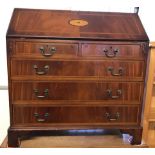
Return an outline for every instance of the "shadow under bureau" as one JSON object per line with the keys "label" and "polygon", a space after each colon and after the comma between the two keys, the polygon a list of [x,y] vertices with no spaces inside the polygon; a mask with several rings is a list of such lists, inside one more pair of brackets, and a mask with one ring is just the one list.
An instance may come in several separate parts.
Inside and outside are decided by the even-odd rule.
{"label": "shadow under bureau", "polygon": [[34,133],[43,134],[51,132],[54,135],[62,131],[74,129],[119,129],[123,133],[128,133],[133,136],[132,144],[141,144],[142,128],[143,100],[149,40],[137,14],[135,13],[115,13],[93,12],[87,12],[48,10],[15,9],[7,33],[7,50],[8,68],[9,90],[10,112],[10,127],[8,131],[8,144],[11,148],[19,146],[19,140],[22,136]]}

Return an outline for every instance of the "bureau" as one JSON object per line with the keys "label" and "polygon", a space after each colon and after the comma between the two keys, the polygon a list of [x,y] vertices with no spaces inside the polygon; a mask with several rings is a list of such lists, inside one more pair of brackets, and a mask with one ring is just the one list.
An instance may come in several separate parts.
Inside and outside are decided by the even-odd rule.
{"label": "bureau", "polygon": [[33,133],[43,134],[49,132],[56,132],[74,129],[118,129],[123,133],[129,133],[132,137],[131,144],[141,144],[143,112],[144,107],[143,102],[145,86],[147,60],[149,40],[138,16],[136,13],[119,13],[97,12],[63,11],[55,10],[15,9],[7,32],[7,52],[8,68],[9,90],[10,114],[10,127],[8,130],[8,145],[11,147],[18,147],[20,138],[25,135]]}

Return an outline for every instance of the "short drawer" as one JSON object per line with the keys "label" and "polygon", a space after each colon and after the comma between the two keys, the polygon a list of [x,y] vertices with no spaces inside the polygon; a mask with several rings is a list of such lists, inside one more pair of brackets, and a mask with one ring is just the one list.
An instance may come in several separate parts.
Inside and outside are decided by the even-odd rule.
{"label": "short drawer", "polygon": [[116,58],[127,59],[144,59],[144,55],[140,45],[138,44],[113,44],[95,44],[86,43],[82,44],[82,56],[85,57],[96,57],[112,59]]}
{"label": "short drawer", "polygon": [[13,52],[14,55],[17,56],[27,56],[32,57],[49,58],[59,58],[72,57],[76,57],[78,54],[78,44],[74,43],[67,43],[47,42],[27,42],[17,41],[15,46],[15,50]]}
{"label": "short drawer", "polygon": [[116,77],[123,78],[133,78],[135,81],[135,78],[141,78],[142,81],[144,77],[144,62],[142,61],[121,61],[117,60],[113,61],[109,61],[104,60],[100,61],[95,61],[91,60],[87,61],[61,61],[55,60],[51,61],[37,60],[20,60],[16,59],[18,60],[12,60],[11,63],[11,75],[14,76],[26,76],[24,75],[31,76],[52,76],[70,76],[74,77],[81,76],[98,76],[102,77],[114,78],[115,80]]}
{"label": "short drawer", "polygon": [[82,125],[81,123],[85,124],[91,124],[93,127],[93,123],[96,124],[125,124],[134,124],[138,123],[139,107],[137,106],[128,106],[130,107],[124,106],[114,106],[94,107],[84,107],[80,106],[76,107],[54,107],[46,106],[48,107],[43,106],[38,107],[34,106],[20,106],[18,105],[13,107],[13,122],[15,125],[20,124],[27,125],[25,124],[36,125],[42,125],[43,123],[51,125],[55,124],[53,123],[59,124],[63,124],[67,123],[76,124],[80,123]]}
{"label": "short drawer", "polygon": [[104,103],[133,104],[140,104],[143,96],[144,95],[140,92],[143,92],[143,83],[139,82],[117,83],[119,82],[88,82],[90,81],[84,82],[74,82],[68,81],[62,82],[64,81],[58,82],[36,82],[32,81],[34,82],[13,82],[12,85],[12,98],[16,104],[16,101],[21,101],[21,102],[26,100],[29,101],[34,100],[38,101],[51,100],[57,100],[66,101],[88,101],[88,103],[93,101],[97,102],[98,101],[103,101],[103,105]]}

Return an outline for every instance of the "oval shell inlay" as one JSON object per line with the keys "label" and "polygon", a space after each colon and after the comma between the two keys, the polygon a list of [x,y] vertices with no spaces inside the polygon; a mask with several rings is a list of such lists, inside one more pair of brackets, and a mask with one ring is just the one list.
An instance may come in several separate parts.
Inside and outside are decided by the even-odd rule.
{"label": "oval shell inlay", "polygon": [[75,20],[70,20],[69,23],[70,24],[74,26],[84,26],[88,25],[88,22],[86,20],[78,19],[73,19]]}

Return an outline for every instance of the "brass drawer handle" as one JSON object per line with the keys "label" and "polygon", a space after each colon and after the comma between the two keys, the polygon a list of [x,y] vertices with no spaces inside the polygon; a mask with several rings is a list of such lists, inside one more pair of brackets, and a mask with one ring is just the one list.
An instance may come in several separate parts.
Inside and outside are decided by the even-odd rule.
{"label": "brass drawer handle", "polygon": [[35,113],[34,114],[34,115],[36,119],[37,122],[45,122],[47,119],[49,115],[49,113],[45,113],[43,116],[43,119],[42,116],[39,115],[41,114]]}
{"label": "brass drawer handle", "polygon": [[107,97],[112,99],[116,99],[120,98],[122,94],[122,90],[117,90],[117,95],[115,96],[112,95],[112,91],[113,90],[109,89],[107,91]]}
{"label": "brass drawer handle", "polygon": [[43,46],[39,48],[42,55],[46,57],[52,56],[56,51],[56,47],[48,47],[48,45],[46,46],[43,47]]}
{"label": "brass drawer handle", "polygon": [[49,70],[49,66],[47,65],[44,66],[42,70],[37,68],[39,67],[36,65],[33,66],[33,67],[35,70],[37,75],[43,75],[47,74],[48,70]]}
{"label": "brass drawer handle", "polygon": [[111,113],[106,112],[105,115],[106,118],[110,121],[117,121],[120,117],[120,113],[118,111],[114,116],[113,118],[110,114]]}
{"label": "brass drawer handle", "polygon": [[115,70],[114,72],[114,68],[110,66],[109,66],[107,70],[111,73],[112,76],[122,76],[123,74],[123,68],[120,67],[118,70],[117,74]]}
{"label": "brass drawer handle", "polygon": [[[105,48],[106,49],[103,49],[104,54],[105,52],[106,57],[111,58],[116,57],[116,55],[119,51],[119,49],[112,49],[112,47],[110,47],[110,52],[109,50]],[[111,53],[112,53],[112,54],[111,55]]]}
{"label": "brass drawer handle", "polygon": [[48,89],[45,89],[43,93],[45,94],[43,95],[37,95],[39,94],[39,90],[38,89],[34,89],[34,92],[37,98],[44,98],[48,97]]}

